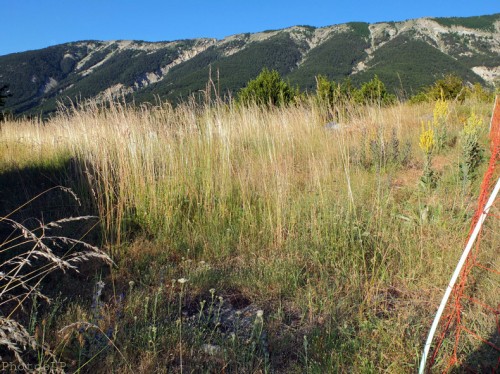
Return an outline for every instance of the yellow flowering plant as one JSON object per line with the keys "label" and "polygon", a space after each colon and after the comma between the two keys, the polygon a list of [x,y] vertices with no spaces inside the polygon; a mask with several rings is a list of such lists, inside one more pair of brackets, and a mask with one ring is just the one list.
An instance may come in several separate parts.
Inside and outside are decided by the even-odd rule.
{"label": "yellow flowering plant", "polygon": [[422,129],[420,135],[419,141],[419,145],[424,154],[424,167],[423,174],[421,178],[421,184],[426,188],[432,188],[436,187],[436,178],[431,166],[432,160],[432,154],[435,147],[435,135],[434,128],[429,121],[426,126],[422,121]]}
{"label": "yellow flowering plant", "polygon": [[426,127],[423,121],[422,123],[422,129],[420,134],[420,138],[419,145],[424,154],[427,155],[431,154],[433,149],[435,145],[435,138],[434,131],[433,127],[430,122],[427,122],[427,126]]}
{"label": "yellow flowering plant", "polygon": [[465,123],[461,134],[462,154],[460,166],[460,171],[464,186],[464,190],[470,182],[476,178],[477,174],[477,170],[483,158],[483,150],[479,143],[479,137],[483,124],[483,120],[472,111]]}
{"label": "yellow flowering plant", "polygon": [[483,120],[472,111],[470,115],[464,125],[463,131],[462,132],[462,136],[478,135],[483,125]]}
{"label": "yellow flowering plant", "polygon": [[448,102],[442,99],[436,101],[433,112],[433,126],[435,129],[436,134],[436,138],[435,145],[438,151],[442,150],[445,146],[448,140],[447,124],[447,120],[449,113],[449,109]]}

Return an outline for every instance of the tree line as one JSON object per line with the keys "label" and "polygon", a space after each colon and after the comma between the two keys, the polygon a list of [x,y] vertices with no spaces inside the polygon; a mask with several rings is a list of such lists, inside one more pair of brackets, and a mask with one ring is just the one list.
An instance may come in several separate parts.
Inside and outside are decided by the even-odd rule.
{"label": "tree line", "polygon": [[[330,81],[326,76],[318,75],[316,79],[316,98],[319,103],[334,106],[341,103],[351,102],[355,104],[376,105],[384,106],[394,104],[397,100],[396,95],[390,93],[377,75],[357,88],[348,77],[340,82]],[[239,91],[237,97],[237,102],[244,105],[253,104],[269,106],[282,106],[291,104],[300,100],[304,95],[299,89],[283,79],[277,71],[264,68],[256,78],[248,82],[246,86]],[[485,88],[478,82],[471,86],[467,85],[462,79],[455,75],[450,74],[421,89],[418,93],[409,99],[410,103],[429,102],[439,100],[454,100],[463,101],[469,97],[482,101],[489,101],[493,99],[495,93]]]}

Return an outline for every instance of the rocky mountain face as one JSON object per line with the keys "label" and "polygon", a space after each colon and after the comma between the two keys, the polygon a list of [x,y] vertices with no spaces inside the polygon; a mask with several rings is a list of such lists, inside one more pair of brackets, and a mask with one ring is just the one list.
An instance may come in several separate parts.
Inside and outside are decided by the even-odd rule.
{"label": "rocky mountain face", "polygon": [[8,83],[11,95],[7,101],[6,108],[17,114],[48,113],[55,110],[59,101],[92,98],[99,100],[109,97],[123,96],[138,102],[153,102],[159,98],[174,101],[185,98],[205,88],[211,71],[212,87],[222,95],[234,94],[265,67],[276,70],[293,84],[304,90],[315,90],[315,76],[322,74],[333,80],[342,80],[349,76],[355,85],[370,79],[376,74],[393,90],[401,95],[413,94],[420,88],[449,73],[457,74],[467,81],[493,85],[500,77],[500,14],[463,18],[424,18],[399,22],[387,22],[372,24],[356,22],[319,28],[307,26],[296,26],[285,29],[235,35],[219,40],[209,38],[166,42],[120,41],[82,41],[53,46],[44,49],[0,56],[0,85]]}

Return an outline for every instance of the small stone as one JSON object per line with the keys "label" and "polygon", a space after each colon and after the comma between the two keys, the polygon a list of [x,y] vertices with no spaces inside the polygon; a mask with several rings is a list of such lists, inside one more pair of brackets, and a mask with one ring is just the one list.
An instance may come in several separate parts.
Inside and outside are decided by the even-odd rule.
{"label": "small stone", "polygon": [[222,352],[222,348],[220,346],[209,344],[203,344],[201,347],[204,353],[208,354],[212,356],[218,354]]}
{"label": "small stone", "polygon": [[325,129],[332,130],[339,130],[341,129],[341,125],[339,123],[335,122],[329,122],[324,125]]}

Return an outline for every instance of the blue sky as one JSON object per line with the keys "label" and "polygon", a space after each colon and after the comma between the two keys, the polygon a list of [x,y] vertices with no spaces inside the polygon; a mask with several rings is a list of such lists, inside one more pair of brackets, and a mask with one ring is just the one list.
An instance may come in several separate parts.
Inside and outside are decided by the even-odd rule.
{"label": "blue sky", "polygon": [[0,0],[1,22],[0,45],[0,55],[34,49],[71,41],[94,39],[98,40],[131,39],[151,41],[172,40],[201,37],[222,38],[232,34],[282,28],[295,25],[325,26],[352,21],[376,22],[385,21],[396,21],[427,16],[468,16],[500,13],[500,0],[421,0],[415,1],[395,0],[335,0],[325,1],[303,0],[274,1],[252,0],[239,1],[221,0],[204,1],[184,0],[173,1],[163,0]]}

